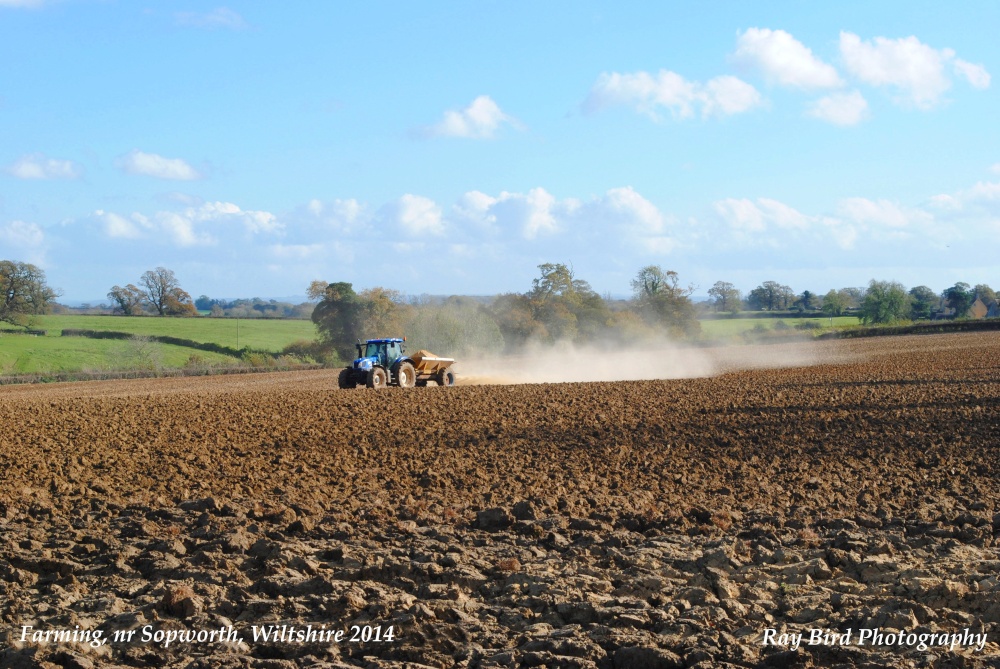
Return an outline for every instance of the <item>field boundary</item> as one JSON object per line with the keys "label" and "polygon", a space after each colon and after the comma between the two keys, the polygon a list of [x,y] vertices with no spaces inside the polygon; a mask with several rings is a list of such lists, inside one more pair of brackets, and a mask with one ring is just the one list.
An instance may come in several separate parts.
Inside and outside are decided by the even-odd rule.
{"label": "field boundary", "polygon": [[847,328],[824,333],[817,335],[815,339],[830,339],[853,338],[921,334],[934,334],[956,332],[974,332],[1000,330],[1000,319],[990,319],[986,320],[964,321],[942,321],[896,326],[874,326],[854,328]]}
{"label": "field boundary", "polygon": [[155,370],[114,370],[90,372],[82,371],[70,372],[36,373],[0,376],[0,386],[9,385],[20,385],[42,383],[159,378],[166,378],[200,376],[210,376],[295,371],[306,371],[324,369],[324,365],[317,363],[294,364],[271,367],[251,367],[247,366],[182,368]]}
{"label": "field boundary", "polygon": [[208,343],[165,335],[139,334],[116,331],[90,330],[83,329],[62,329],[62,337],[82,337],[96,339],[129,340],[135,338],[142,338],[159,343],[197,349],[203,351],[227,355],[238,358],[247,352],[262,353],[276,358],[278,354],[268,351],[252,351],[247,347],[239,349],[214,343]]}

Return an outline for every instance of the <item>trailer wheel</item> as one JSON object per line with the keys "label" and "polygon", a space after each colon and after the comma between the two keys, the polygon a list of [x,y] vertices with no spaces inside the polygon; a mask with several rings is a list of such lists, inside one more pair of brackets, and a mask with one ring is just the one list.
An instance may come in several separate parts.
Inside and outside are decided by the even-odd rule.
{"label": "trailer wheel", "polygon": [[416,375],[415,370],[412,364],[408,362],[401,362],[398,366],[396,373],[397,383],[400,387],[407,388],[414,387]]}
{"label": "trailer wheel", "polygon": [[456,381],[456,375],[452,370],[446,369],[439,374],[437,382],[439,386],[443,386],[450,387],[455,385]]}
{"label": "trailer wheel", "polygon": [[353,377],[351,368],[345,368],[341,370],[338,379],[338,386],[342,389],[352,389],[356,387],[357,383]]}
{"label": "trailer wheel", "polygon": [[368,374],[366,384],[368,388],[381,389],[385,387],[387,383],[387,376],[385,370],[380,367],[374,367]]}

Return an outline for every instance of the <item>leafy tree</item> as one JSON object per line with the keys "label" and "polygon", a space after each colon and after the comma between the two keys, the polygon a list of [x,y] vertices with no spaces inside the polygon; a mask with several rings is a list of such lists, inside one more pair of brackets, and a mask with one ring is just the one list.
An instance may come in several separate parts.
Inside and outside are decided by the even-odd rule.
{"label": "leafy tree", "polygon": [[942,296],[947,307],[954,309],[953,318],[964,318],[975,299],[975,295],[968,283],[960,282],[944,291]]}
{"label": "leafy tree", "polygon": [[815,304],[817,300],[817,296],[806,289],[795,301],[793,304],[801,312],[815,309]]}
{"label": "leafy tree", "polygon": [[111,300],[114,311],[119,312],[127,316],[139,315],[142,311],[142,306],[145,299],[145,295],[142,290],[133,284],[128,284],[124,287],[117,285],[113,286],[107,294],[108,299]]}
{"label": "leafy tree", "polygon": [[610,312],[604,299],[592,289],[587,281],[576,278],[572,269],[564,264],[547,263],[538,266],[542,276],[533,280],[532,289],[527,295],[531,306],[533,319],[541,323],[550,341],[568,340],[573,341],[593,339],[605,332],[611,321]]}
{"label": "leafy tree", "polygon": [[641,268],[631,283],[634,293],[634,298],[640,313],[647,321],[667,328],[670,333],[676,336],[690,336],[700,332],[700,324],[697,319],[695,309],[690,299],[693,288],[689,286],[685,288],[679,285],[679,276],[674,270],[665,271],[658,266],[652,265]]}
{"label": "leafy tree", "polygon": [[170,316],[181,316],[190,317],[197,316],[197,310],[191,298],[190,294],[178,287],[174,287],[168,293],[165,299],[164,310],[164,314]]}
{"label": "leafy tree", "polygon": [[866,324],[879,324],[890,323],[906,319],[910,312],[910,297],[903,285],[894,281],[879,281],[872,279],[870,282],[861,305],[861,321]]}
{"label": "leafy tree", "polygon": [[316,306],[311,317],[319,332],[322,340],[333,348],[343,360],[354,359],[354,344],[360,337],[360,320],[362,307],[351,283],[339,282],[328,284],[321,299]]}
{"label": "leafy tree", "polygon": [[931,288],[922,285],[912,288],[909,292],[911,299],[911,318],[915,320],[922,319],[930,319],[938,309],[940,302],[940,298]]}
{"label": "leafy tree", "polygon": [[360,307],[359,318],[359,325],[364,338],[391,337],[397,337],[403,334],[405,314],[405,309],[402,303],[402,295],[399,291],[378,287],[364,290],[357,296]]}
{"label": "leafy tree", "polygon": [[847,308],[850,309],[856,309],[860,308],[866,292],[866,289],[862,287],[846,287],[839,290],[838,292],[844,295],[848,301]]}
{"label": "leafy tree", "polygon": [[200,295],[194,302],[196,309],[200,311],[212,311],[217,305],[221,309],[225,309],[225,301],[217,298],[211,298],[206,295]]}
{"label": "leafy tree", "polygon": [[542,341],[550,339],[548,332],[544,325],[536,319],[531,299],[527,295],[512,293],[499,295],[491,304],[489,310],[493,320],[497,324],[507,348],[513,350],[530,341]]}
{"label": "leafy tree", "polygon": [[774,281],[767,281],[751,291],[747,298],[748,306],[754,310],[765,310],[770,311],[787,309],[794,297],[794,293],[790,287]]}
{"label": "leafy tree", "polygon": [[987,284],[977,284],[973,290],[976,297],[982,300],[984,304],[988,306],[997,302],[996,292]]}
{"label": "leafy tree", "polygon": [[831,289],[823,298],[822,309],[823,313],[831,317],[837,317],[842,315],[849,305],[849,297],[841,291]]}
{"label": "leafy tree", "polygon": [[32,264],[17,261],[3,260],[0,263],[0,322],[6,322],[16,325],[27,325],[32,315],[44,314],[58,294],[46,284],[44,271]]}
{"label": "leafy tree", "polygon": [[328,284],[327,282],[320,280],[313,280],[310,284],[307,290],[307,296],[309,301],[313,302],[317,302],[321,300],[325,297]]}
{"label": "leafy tree", "polygon": [[738,312],[741,307],[742,296],[740,291],[731,283],[723,281],[717,281],[708,291],[708,295],[713,299],[713,303],[716,311],[725,312]]}

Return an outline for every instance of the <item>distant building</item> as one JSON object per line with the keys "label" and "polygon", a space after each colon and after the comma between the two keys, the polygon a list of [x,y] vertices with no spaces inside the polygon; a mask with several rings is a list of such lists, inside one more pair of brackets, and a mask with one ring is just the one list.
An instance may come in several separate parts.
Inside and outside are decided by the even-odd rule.
{"label": "distant building", "polygon": [[972,319],[982,319],[987,317],[989,309],[981,298],[977,297],[966,313],[966,317]]}

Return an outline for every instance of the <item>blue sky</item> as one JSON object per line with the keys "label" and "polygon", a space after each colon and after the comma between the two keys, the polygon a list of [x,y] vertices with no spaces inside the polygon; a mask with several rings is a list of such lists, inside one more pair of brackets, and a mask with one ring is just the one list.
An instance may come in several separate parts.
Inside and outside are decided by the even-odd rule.
{"label": "blue sky", "polygon": [[638,269],[651,263],[676,271],[702,295],[717,280],[729,281],[746,291],[768,279],[816,292],[887,278],[940,290],[959,281],[1000,285],[1000,106],[993,75],[1000,70],[1000,5],[990,2],[825,3],[534,3],[129,2],[108,0],[0,0],[0,257],[37,263],[66,301],[101,300],[111,286],[136,281],[147,268],[169,266],[191,294],[230,297],[301,295],[313,279],[395,288],[409,294],[489,294],[527,290],[540,262],[567,262],[599,292],[624,295]]}

